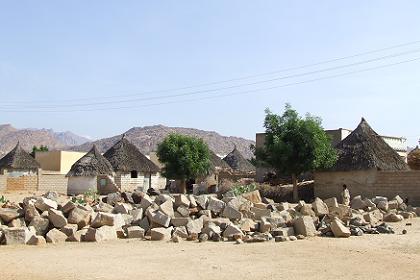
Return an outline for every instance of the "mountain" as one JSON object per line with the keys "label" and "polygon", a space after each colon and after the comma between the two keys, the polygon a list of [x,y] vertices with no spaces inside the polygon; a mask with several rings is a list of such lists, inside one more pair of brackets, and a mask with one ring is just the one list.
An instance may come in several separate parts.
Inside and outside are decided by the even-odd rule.
{"label": "mountain", "polygon": [[[238,137],[227,136],[223,136],[213,131],[205,131],[191,128],[173,127],[169,127],[161,125],[154,125],[156,126],[135,127],[130,129],[124,133],[129,140],[140,149],[141,152],[147,155],[151,152],[156,150],[158,144],[170,133],[178,133],[186,135],[193,136],[203,139],[208,145],[210,149],[219,155],[225,155],[232,151],[235,145],[240,152],[247,158],[251,158],[253,154],[249,146],[256,143],[254,141]],[[111,137],[98,140],[93,142],[101,152],[105,152],[108,149],[122,137],[122,135],[118,135]],[[78,146],[72,147],[72,150],[79,151],[88,151],[91,147],[93,143],[86,143]]]}
{"label": "mountain", "polygon": [[55,132],[50,129],[18,129],[9,124],[0,125],[0,157],[10,151],[16,144],[19,141],[22,146],[25,150],[31,151],[34,145],[38,146],[42,145],[47,146],[50,150],[59,149],[63,149],[70,146],[79,145],[89,141],[89,139],[82,137],[70,132]]}

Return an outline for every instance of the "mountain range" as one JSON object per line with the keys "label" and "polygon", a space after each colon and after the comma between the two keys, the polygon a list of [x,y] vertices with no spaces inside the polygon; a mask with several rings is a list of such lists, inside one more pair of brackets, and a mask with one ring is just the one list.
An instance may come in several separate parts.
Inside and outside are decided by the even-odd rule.
{"label": "mountain range", "polygon": [[170,133],[178,133],[186,135],[198,137],[204,140],[212,151],[219,155],[226,155],[236,146],[239,151],[247,158],[253,157],[249,146],[256,143],[254,141],[238,137],[228,136],[223,136],[216,132],[212,131],[206,131],[192,128],[174,127],[168,127],[163,125],[159,125],[140,127],[134,127],[119,135],[92,141],[87,138],[77,135],[69,131],[63,132],[56,132],[50,129],[18,129],[9,124],[0,125],[0,157],[11,150],[16,144],[18,140],[24,149],[31,151],[33,146],[38,146],[42,145],[46,146],[51,150],[70,150],[87,152],[91,147],[94,142],[100,151],[104,152],[122,137],[123,134],[135,145],[139,148],[141,152],[147,155],[156,150],[158,144]]}

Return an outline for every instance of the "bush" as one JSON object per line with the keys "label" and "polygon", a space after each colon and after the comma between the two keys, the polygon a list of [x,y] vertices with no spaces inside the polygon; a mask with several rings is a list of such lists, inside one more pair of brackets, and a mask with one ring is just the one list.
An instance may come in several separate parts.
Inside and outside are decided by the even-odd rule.
{"label": "bush", "polygon": [[257,186],[254,184],[251,184],[247,185],[239,185],[232,188],[231,190],[235,196],[237,196],[241,195],[245,193],[251,192],[257,189]]}
{"label": "bush", "polygon": [[10,202],[2,195],[0,198],[0,203],[5,203]]}

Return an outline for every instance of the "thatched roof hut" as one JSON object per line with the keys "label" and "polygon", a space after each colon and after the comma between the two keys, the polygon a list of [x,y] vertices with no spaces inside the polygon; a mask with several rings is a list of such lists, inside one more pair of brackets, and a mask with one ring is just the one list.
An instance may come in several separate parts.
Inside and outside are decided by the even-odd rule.
{"label": "thatched roof hut", "polygon": [[400,156],[371,128],[363,117],[361,121],[356,129],[336,146],[338,154],[338,159],[335,165],[333,166],[332,171],[350,171],[376,169],[377,170],[408,170],[408,166]]}
{"label": "thatched roof hut", "polygon": [[255,172],[256,170],[255,166],[251,164],[248,160],[244,158],[242,154],[237,150],[236,146],[235,146],[232,152],[231,152],[224,158],[223,159],[234,171],[248,173]]}
{"label": "thatched roof hut", "polygon": [[108,175],[113,176],[114,172],[112,166],[108,160],[101,154],[95,145],[93,145],[92,149],[85,155],[72,165],[71,170],[67,173],[66,177],[77,176],[89,176]]}
{"label": "thatched roof hut", "polygon": [[156,173],[160,171],[160,168],[145,156],[140,151],[135,145],[130,142],[123,135],[122,139],[115,144],[109,149],[104,153],[104,157],[110,162],[112,166],[115,171],[126,172],[136,171],[140,172],[149,173]]}
{"label": "thatched roof hut", "polygon": [[420,150],[418,146],[410,152],[407,157],[408,164],[410,168],[410,169],[415,170],[420,170]]}
{"label": "thatched roof hut", "polygon": [[27,152],[24,150],[18,142],[16,146],[7,154],[2,158],[0,160],[0,169],[4,169],[25,170],[36,170],[40,168],[40,164]]}
{"label": "thatched roof hut", "polygon": [[218,169],[226,171],[230,171],[232,170],[230,166],[223,160],[218,156],[211,150],[209,150],[210,152],[210,161],[211,169],[213,170]]}

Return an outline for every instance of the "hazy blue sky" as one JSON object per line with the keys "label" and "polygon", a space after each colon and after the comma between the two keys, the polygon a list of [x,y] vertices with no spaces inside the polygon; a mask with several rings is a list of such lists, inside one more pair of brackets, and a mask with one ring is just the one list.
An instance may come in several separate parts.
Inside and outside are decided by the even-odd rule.
{"label": "hazy blue sky", "polygon": [[[197,1],[6,1],[0,0],[0,123],[10,123],[17,127],[52,128],[59,131],[68,130],[95,138],[115,135],[135,126],[159,124],[214,130],[225,135],[241,136],[254,139],[256,132],[261,132],[265,107],[281,113],[285,102],[289,102],[302,114],[310,112],[321,117],[325,128],[354,128],[363,115],[378,133],[406,137],[413,146],[420,135],[419,117],[420,99],[420,60],[364,72],[311,82],[306,81],[420,58],[420,42],[367,55],[316,66],[224,83],[173,91],[159,91],[265,73],[379,49],[420,40],[420,1],[243,1]],[[159,99],[159,96],[180,95],[175,97]],[[260,90],[243,95],[246,90]],[[278,87],[270,90],[261,90],[268,87]],[[151,104],[176,102],[151,106]],[[298,84],[284,87],[292,82]],[[319,70],[323,72],[307,74]],[[237,95],[221,97],[233,93]]]}

